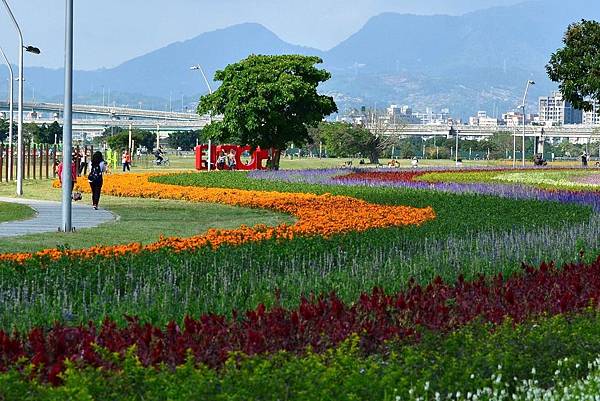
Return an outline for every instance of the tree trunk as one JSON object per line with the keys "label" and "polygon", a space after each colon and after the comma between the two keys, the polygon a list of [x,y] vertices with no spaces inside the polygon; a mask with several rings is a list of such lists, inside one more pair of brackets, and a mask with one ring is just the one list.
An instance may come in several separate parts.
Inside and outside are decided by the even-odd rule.
{"label": "tree trunk", "polygon": [[270,169],[273,170],[279,170],[280,160],[281,154],[281,150],[277,149],[272,149],[271,152],[271,158]]}
{"label": "tree trunk", "polygon": [[369,157],[371,165],[372,164],[379,164],[379,152],[378,150],[374,150],[370,153]]}

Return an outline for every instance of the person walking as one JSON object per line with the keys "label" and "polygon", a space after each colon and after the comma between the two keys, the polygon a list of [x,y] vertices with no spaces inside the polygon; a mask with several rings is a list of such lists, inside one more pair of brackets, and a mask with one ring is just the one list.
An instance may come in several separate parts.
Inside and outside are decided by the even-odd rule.
{"label": "person walking", "polygon": [[[75,153],[74,152],[72,156],[71,169],[71,181],[72,179],[70,193],[71,191],[71,198],[75,200],[80,200],[80,196],[79,199],[75,199],[73,195],[73,192],[75,184],[77,180],[77,169],[75,157]],[[57,168],[57,172],[59,180],[60,183],[62,188],[62,176],[64,167],[63,166],[63,162],[61,161],[58,166]]]}
{"label": "person walking", "polygon": [[91,162],[91,169],[88,178],[92,192],[92,203],[93,206],[97,211],[99,202],[101,191],[103,183],[103,175],[106,170],[106,164],[100,151],[98,151],[93,154]]}
{"label": "person walking", "polygon": [[123,151],[122,156],[122,166],[123,172],[128,171],[130,171],[130,165],[129,167],[130,159],[129,152],[127,151]]}

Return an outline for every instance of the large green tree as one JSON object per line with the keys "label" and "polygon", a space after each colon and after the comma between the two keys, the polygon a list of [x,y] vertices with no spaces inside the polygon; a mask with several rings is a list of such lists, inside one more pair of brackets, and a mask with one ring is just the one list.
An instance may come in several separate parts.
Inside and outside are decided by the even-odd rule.
{"label": "large green tree", "polygon": [[215,139],[222,141],[234,139],[243,145],[259,146],[264,149],[273,149],[271,168],[278,169],[280,154],[292,141],[295,145],[301,145],[310,141],[308,127],[317,124],[326,116],[337,111],[337,107],[332,97],[317,94],[317,89],[320,83],[328,80],[332,76],[325,70],[316,68],[315,64],[323,63],[319,57],[295,55],[269,56],[253,55],[241,61],[216,72],[215,79],[222,82],[218,90],[201,98],[198,108],[198,114],[223,115],[222,120],[213,122],[210,131]]}
{"label": "large green tree", "polygon": [[559,83],[559,88],[565,99],[571,102],[575,108],[590,111],[593,107],[592,100],[600,100],[600,22],[583,20],[569,26],[563,38],[564,47],[557,50],[551,57],[550,61],[546,67],[548,75],[552,81]]}

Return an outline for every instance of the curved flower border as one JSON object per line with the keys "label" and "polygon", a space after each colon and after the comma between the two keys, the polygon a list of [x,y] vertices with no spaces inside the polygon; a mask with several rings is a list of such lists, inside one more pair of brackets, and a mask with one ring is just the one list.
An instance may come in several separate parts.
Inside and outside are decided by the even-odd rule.
{"label": "curved flower border", "polygon": [[[110,246],[99,246],[77,250],[48,249],[33,253],[12,253],[0,255],[0,261],[9,261],[22,262],[34,257],[47,258],[54,260],[67,256],[78,258],[92,258],[98,256],[112,257],[145,251],[155,251],[165,248],[178,252],[187,251],[209,246],[215,249],[223,245],[234,245],[271,239],[288,240],[300,236],[327,236],[354,231],[361,232],[369,229],[422,224],[435,218],[435,213],[431,207],[421,209],[403,206],[391,206],[374,204],[347,196],[320,195],[301,193],[283,193],[214,188],[188,187],[149,182],[149,178],[161,174],[128,174],[122,175],[105,176],[103,190],[105,194],[124,197],[136,197],[218,203],[244,207],[269,209],[293,215],[299,220],[293,225],[283,224],[273,227],[258,225],[251,227],[243,226],[237,229],[222,230],[212,229],[203,234],[187,238],[169,237],[147,245],[138,243]],[[89,192],[89,185],[84,177],[79,177],[76,188],[81,191]]]}

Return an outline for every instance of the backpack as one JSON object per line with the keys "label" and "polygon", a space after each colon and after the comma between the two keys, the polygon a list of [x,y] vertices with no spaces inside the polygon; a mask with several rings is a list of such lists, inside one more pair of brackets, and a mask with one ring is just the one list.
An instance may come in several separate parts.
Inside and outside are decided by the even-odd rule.
{"label": "backpack", "polygon": [[92,166],[90,173],[88,177],[88,182],[89,182],[94,185],[97,185],[101,183],[102,179],[102,173],[100,167],[101,166]]}

